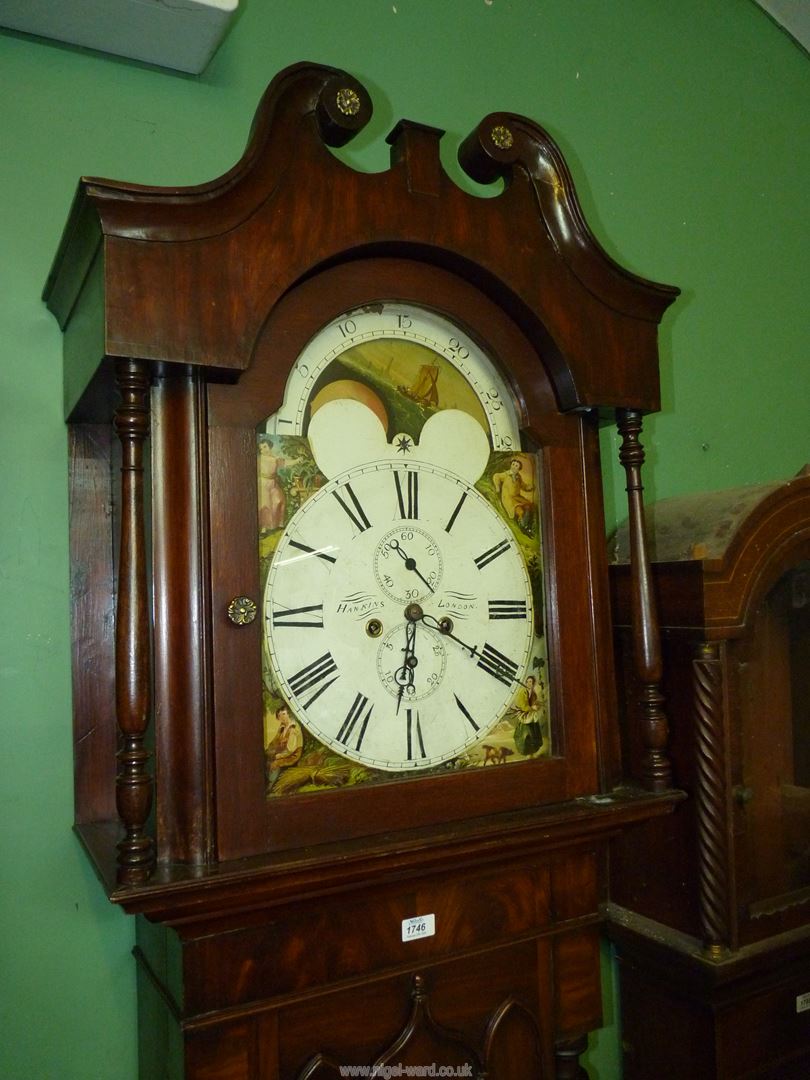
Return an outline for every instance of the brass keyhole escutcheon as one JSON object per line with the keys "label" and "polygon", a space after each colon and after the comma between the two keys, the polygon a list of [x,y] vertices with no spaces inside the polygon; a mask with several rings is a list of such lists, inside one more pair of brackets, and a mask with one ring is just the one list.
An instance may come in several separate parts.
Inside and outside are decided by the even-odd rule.
{"label": "brass keyhole escutcheon", "polygon": [[244,596],[239,596],[232,599],[228,605],[227,614],[230,621],[237,626],[243,626],[248,625],[255,620],[257,612],[257,605],[251,598]]}

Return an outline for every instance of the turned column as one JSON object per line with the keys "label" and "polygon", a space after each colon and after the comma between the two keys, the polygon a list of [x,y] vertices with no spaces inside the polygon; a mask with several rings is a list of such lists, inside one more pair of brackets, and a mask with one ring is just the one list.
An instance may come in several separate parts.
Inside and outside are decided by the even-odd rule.
{"label": "turned column", "polygon": [[622,440],[618,458],[626,473],[629,518],[630,568],[632,600],[632,634],[635,673],[640,684],[641,737],[644,748],[641,781],[647,789],[656,792],[668,790],[672,784],[671,764],[667,755],[668,727],[660,685],[662,669],[660,633],[653,589],[644,515],[643,490],[641,471],[645,455],[639,438],[642,428],[641,412],[621,408],[617,413],[617,427]]}
{"label": "turned column", "polygon": [[117,756],[116,805],[125,833],[118,845],[118,875],[120,883],[131,884],[146,881],[154,865],[154,844],[145,830],[152,803],[153,783],[147,768],[149,753],[144,745],[149,719],[150,689],[149,623],[144,498],[144,444],[149,432],[149,369],[145,361],[128,359],[116,363],[116,377],[121,400],[114,417],[114,426],[122,447],[121,478],[121,512],[115,647],[116,715],[121,741]]}

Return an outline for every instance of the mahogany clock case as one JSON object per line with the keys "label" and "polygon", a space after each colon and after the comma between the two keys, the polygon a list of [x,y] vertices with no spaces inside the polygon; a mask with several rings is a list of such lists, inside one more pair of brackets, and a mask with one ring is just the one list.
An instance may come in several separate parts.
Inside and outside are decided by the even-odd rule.
{"label": "mahogany clock case", "polygon": [[[146,188],[83,179],[44,295],[64,330],[66,414],[70,425],[71,566],[77,831],[111,899],[138,916],[143,1074],[204,1078],[333,1077],[340,1061],[430,1060],[473,1067],[501,1080],[524,1080],[529,1060],[537,1077],[577,1077],[585,1035],[600,1023],[598,941],[609,839],[651,816],[668,815],[680,796],[671,787],[642,514],[640,414],[658,408],[658,323],[678,291],[631,275],[607,257],[586,226],[565,161],[545,131],[524,117],[494,112],[462,144],[462,167],[477,181],[505,180],[501,195],[485,200],[461,191],[441,170],[438,130],[402,121],[391,134],[391,169],[360,175],[331,154],[366,124],[372,107],[365,89],[343,71],[304,63],[283,71],[266,90],[243,158],[226,176],[194,188]],[[393,301],[434,309],[482,345],[509,388],[522,432],[521,453],[538,455],[552,754],[521,762],[268,800],[265,786],[260,623],[228,618],[232,600],[240,612],[259,602],[257,428],[278,409],[300,352],[328,321],[356,308]],[[636,538],[631,578],[643,702],[642,747],[636,776],[623,771],[618,739],[597,424],[616,413]],[[399,935],[404,919],[434,914],[436,934],[411,942]]]}

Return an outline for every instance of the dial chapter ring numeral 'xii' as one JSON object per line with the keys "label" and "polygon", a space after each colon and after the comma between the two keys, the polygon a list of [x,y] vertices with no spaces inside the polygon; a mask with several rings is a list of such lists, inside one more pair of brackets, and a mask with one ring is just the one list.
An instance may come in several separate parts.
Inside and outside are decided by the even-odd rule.
{"label": "dial chapter ring numeral 'xii'", "polygon": [[401,479],[402,474],[398,471],[394,471],[394,478],[399,512],[401,519],[419,519],[418,493],[419,475],[416,471],[408,471],[404,473],[406,480],[404,486]]}

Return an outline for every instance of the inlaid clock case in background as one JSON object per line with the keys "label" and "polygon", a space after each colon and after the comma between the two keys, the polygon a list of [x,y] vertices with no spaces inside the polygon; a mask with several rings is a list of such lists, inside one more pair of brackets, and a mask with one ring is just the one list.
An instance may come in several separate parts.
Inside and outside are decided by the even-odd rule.
{"label": "inlaid clock case in background", "polygon": [[[799,1080],[810,1072],[810,693],[810,469],[787,481],[672,498],[650,506],[651,548],[673,734],[671,745],[675,778],[691,795],[666,821],[651,822],[616,841],[611,864],[610,932],[618,950],[622,995],[624,1075],[635,1080],[663,1074],[712,1080],[756,1077],[760,1080]],[[627,538],[622,528],[614,536],[611,578],[618,655],[626,703],[621,714],[626,754],[636,753],[629,625]]]}
{"label": "inlaid clock case in background", "polygon": [[[159,189],[83,180],[45,294],[65,330],[66,411],[70,425],[77,830],[112,899],[138,916],[142,1076],[332,1077],[341,1063],[438,1062],[501,1078],[577,1075],[585,1034],[600,1023],[598,936],[609,837],[673,806],[641,508],[641,413],[658,407],[657,324],[677,291],[640,280],[611,262],[586,228],[563,157],[543,130],[523,117],[492,113],[461,146],[460,162],[477,181],[506,180],[498,198],[481,200],[458,189],[440,168],[437,130],[402,121],[391,135],[392,169],[359,175],[331,154],[369,120],[368,94],[346,73],[303,63],[285,71],[267,89],[244,157],[225,177],[192,189]],[[617,410],[630,491],[643,743],[638,782],[622,774],[617,742],[597,423]],[[403,927],[432,927],[412,940]]]}

